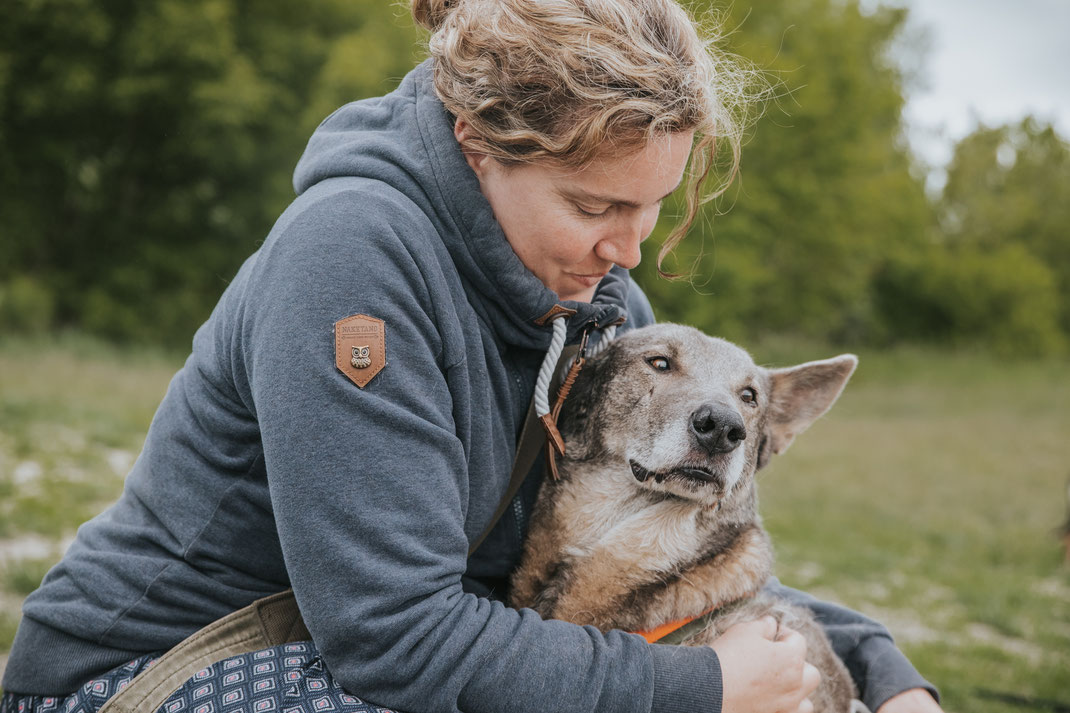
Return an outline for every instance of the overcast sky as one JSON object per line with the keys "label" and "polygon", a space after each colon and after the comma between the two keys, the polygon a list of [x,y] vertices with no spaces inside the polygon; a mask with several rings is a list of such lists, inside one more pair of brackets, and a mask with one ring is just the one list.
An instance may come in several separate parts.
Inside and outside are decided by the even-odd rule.
{"label": "overcast sky", "polygon": [[[1029,113],[1053,122],[1065,139],[1070,136],[1070,0],[882,0],[882,4],[910,7],[914,25],[926,26],[929,39],[928,59],[920,68],[927,87],[912,90],[906,113],[912,144],[924,160],[939,167],[948,161],[952,141],[970,132],[979,121],[991,125],[1015,121]],[[878,0],[863,0],[863,5],[875,5]]]}

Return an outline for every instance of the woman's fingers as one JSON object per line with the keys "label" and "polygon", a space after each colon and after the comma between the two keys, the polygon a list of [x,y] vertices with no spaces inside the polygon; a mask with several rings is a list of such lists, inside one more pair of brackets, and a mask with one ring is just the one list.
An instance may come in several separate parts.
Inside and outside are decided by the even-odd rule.
{"label": "woman's fingers", "polygon": [[721,661],[723,693],[722,713],[813,713],[813,706],[808,697],[818,686],[822,677],[816,668],[805,661],[806,641],[800,633],[788,627],[779,625],[773,617],[764,617],[757,620],[738,624],[728,629],[712,645]]}
{"label": "woman's fingers", "polygon": [[803,688],[806,690],[806,695],[810,695],[820,685],[822,678],[820,671],[810,663],[804,663],[802,681]]}
{"label": "woman's fingers", "polygon": [[[753,622],[748,622],[756,625],[761,636],[771,641],[776,641],[782,629],[774,617],[770,615],[766,615]],[[749,623],[745,623],[737,626],[745,626]]]}
{"label": "woman's fingers", "polygon": [[798,709],[798,713],[813,713],[815,709],[813,703],[809,697],[816,689],[820,684],[822,677],[818,669],[809,663],[804,663],[802,672],[801,687],[807,697],[800,702]]}

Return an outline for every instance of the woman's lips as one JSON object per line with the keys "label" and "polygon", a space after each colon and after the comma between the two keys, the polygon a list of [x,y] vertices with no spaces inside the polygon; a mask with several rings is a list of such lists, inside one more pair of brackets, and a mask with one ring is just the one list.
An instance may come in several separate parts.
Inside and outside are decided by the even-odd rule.
{"label": "woman's lips", "polygon": [[594,287],[598,285],[607,273],[581,274],[569,273],[573,278],[585,287]]}

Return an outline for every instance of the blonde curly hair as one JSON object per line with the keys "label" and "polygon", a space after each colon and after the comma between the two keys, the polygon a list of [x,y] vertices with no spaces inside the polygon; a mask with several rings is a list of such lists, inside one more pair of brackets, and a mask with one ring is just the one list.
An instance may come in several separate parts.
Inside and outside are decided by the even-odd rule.
{"label": "blonde curly hair", "polygon": [[[621,151],[636,149],[654,137],[674,132],[695,131],[686,183],[686,212],[658,253],[658,266],[690,229],[703,203],[724,192],[739,169],[743,110],[748,105],[747,90],[751,73],[740,61],[714,48],[715,34],[704,30],[675,0],[410,0],[414,20],[430,31],[429,48],[433,61],[435,91],[449,112],[473,128],[472,148],[508,165],[544,161],[571,167],[583,166],[608,146]],[[713,190],[705,186],[716,161],[720,140],[727,142],[731,158],[725,177]]]}

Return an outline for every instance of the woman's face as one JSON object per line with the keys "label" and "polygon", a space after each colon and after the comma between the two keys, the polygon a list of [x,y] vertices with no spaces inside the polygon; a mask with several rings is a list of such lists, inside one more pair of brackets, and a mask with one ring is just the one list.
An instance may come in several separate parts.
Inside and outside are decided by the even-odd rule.
{"label": "woman's face", "polygon": [[[640,244],[653,230],[662,201],[680,185],[692,145],[693,132],[683,132],[656,138],[637,151],[624,156],[606,152],[581,169],[565,169],[542,164],[525,164],[508,167],[485,155],[465,151],[467,161],[479,179],[480,185],[509,243],[525,266],[562,300],[591,301],[597,285],[614,264],[630,269],[640,262]],[[468,128],[460,121],[454,130],[463,147]]]}

